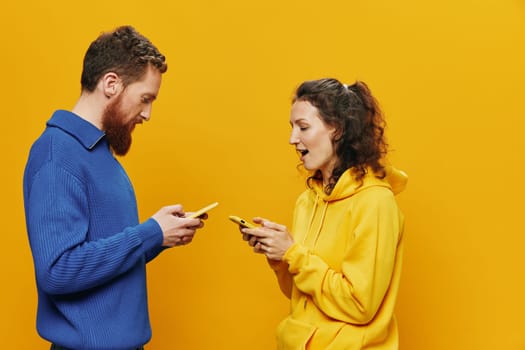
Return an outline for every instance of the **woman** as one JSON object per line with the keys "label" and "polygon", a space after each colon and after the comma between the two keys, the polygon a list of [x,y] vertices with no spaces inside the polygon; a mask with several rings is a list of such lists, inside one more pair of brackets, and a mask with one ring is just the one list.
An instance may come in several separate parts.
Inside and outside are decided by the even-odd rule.
{"label": "woman", "polygon": [[309,173],[307,188],[297,199],[293,220],[293,229],[290,233],[284,226],[256,216],[253,221],[262,226],[255,228],[242,228],[243,236],[257,252],[265,255],[276,274],[281,290],[291,301],[291,313],[279,325],[277,331],[278,349],[398,349],[398,336],[394,307],[400,279],[403,241],[403,217],[393,196],[406,186],[406,174],[384,164],[387,146],[384,136],[384,120],[376,101],[365,84],[359,81],[349,87],[332,78],[305,82],[299,86],[293,99],[290,121],[292,128],[290,142],[297,150],[303,166]]}

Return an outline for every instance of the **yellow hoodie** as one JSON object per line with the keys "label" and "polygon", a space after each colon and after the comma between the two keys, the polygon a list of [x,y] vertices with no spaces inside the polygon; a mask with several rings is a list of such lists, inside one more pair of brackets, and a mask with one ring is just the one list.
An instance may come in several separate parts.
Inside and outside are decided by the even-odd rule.
{"label": "yellow hoodie", "polygon": [[398,336],[394,310],[401,270],[403,242],[403,217],[395,201],[394,194],[404,189],[407,179],[405,173],[389,167],[386,179],[378,179],[369,171],[360,187],[348,170],[341,176],[331,194],[327,196],[319,184],[299,195],[295,208],[292,231],[295,242],[286,253],[282,261],[269,261],[277,276],[281,290],[291,301],[291,314],[281,322],[277,329],[278,350],[292,350],[307,349],[311,350],[398,349]]}

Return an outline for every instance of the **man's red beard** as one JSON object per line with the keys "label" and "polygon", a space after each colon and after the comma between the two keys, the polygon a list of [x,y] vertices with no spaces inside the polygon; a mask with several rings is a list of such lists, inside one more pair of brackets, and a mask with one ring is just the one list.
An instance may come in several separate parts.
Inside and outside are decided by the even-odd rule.
{"label": "man's red beard", "polygon": [[125,121],[127,118],[126,114],[121,107],[122,95],[119,95],[114,101],[109,104],[104,111],[102,118],[102,127],[110,146],[115,154],[121,156],[125,155],[129,150],[132,142],[132,138],[131,134],[134,129],[136,121],[133,119],[126,123]]}

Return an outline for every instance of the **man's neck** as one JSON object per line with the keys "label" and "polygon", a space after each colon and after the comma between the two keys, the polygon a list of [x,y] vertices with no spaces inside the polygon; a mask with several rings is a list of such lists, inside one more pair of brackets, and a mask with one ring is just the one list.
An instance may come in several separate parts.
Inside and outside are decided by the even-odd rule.
{"label": "man's neck", "polygon": [[102,130],[102,116],[107,104],[107,99],[99,95],[95,92],[91,93],[82,92],[82,93],[74,107],[73,106],[72,112],[82,118],[91,123],[101,130]]}

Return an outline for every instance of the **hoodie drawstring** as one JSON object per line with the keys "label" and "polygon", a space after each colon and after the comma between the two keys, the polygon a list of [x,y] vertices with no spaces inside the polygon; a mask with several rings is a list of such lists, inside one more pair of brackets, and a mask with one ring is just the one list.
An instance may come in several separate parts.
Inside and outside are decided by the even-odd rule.
{"label": "hoodie drawstring", "polygon": [[[311,248],[315,247],[317,242],[320,235],[321,230],[323,226],[326,215],[328,204],[328,202],[324,201],[324,205],[321,216],[320,222],[316,231],[315,230],[315,235],[314,240]],[[305,245],[306,240],[309,235],[310,231],[312,227],[315,215],[316,212],[318,208],[318,204],[320,199],[318,194],[316,194],[316,198],[314,206],[312,210],[307,230],[305,235],[303,239],[303,245]]]}
{"label": "hoodie drawstring", "polygon": [[313,247],[315,247],[317,243],[317,241],[320,235],[324,222],[325,219],[328,206],[328,202],[324,202],[324,205],[320,222],[317,230],[316,233],[313,245]]}
{"label": "hoodie drawstring", "polygon": [[319,196],[320,195],[316,194],[316,198],[314,204],[314,208],[313,206],[312,212],[310,216],[309,224],[308,224],[306,232],[303,238],[303,244],[304,246],[309,233],[312,226],[316,210],[317,210],[318,204]]}

